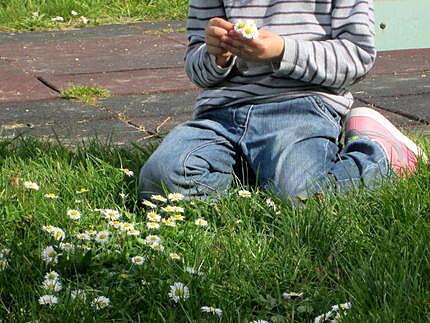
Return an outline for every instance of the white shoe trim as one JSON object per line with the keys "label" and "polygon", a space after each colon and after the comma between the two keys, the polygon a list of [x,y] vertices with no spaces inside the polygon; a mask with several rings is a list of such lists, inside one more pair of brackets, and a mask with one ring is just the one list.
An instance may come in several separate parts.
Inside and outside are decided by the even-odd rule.
{"label": "white shoe trim", "polygon": [[356,108],[352,108],[346,117],[345,124],[347,124],[349,120],[353,117],[358,117],[362,116],[371,118],[375,120],[384,126],[395,138],[395,139],[399,141],[412,151],[416,156],[420,157],[423,161],[427,161],[427,156],[419,146],[406,136],[395,126],[386,118],[381,114],[375,110],[370,108],[364,107],[358,107]]}

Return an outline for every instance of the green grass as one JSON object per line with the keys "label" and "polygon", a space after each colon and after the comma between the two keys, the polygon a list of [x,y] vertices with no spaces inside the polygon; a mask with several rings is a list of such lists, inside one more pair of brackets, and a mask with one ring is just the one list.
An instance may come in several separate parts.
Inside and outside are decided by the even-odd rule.
{"label": "green grass", "polygon": [[83,103],[90,104],[96,104],[99,99],[109,97],[111,92],[106,89],[90,86],[81,85],[77,85],[68,88],[62,91],[61,94],[62,98],[70,100],[73,99]]}
{"label": "green grass", "polygon": [[[2,257],[10,263],[0,274],[0,317],[11,322],[68,322],[78,319],[83,322],[131,321],[136,322],[249,322],[256,319],[263,319],[273,322],[310,322],[316,316],[329,310],[333,304],[352,302],[352,308],[342,322],[424,322],[430,320],[430,269],[429,265],[430,229],[430,168],[423,164],[417,173],[406,179],[383,184],[381,188],[373,192],[359,190],[345,196],[328,196],[322,200],[309,200],[304,208],[293,208],[264,192],[254,191],[251,199],[239,198],[236,187],[215,203],[207,201],[175,202],[185,208],[186,220],[174,228],[163,226],[157,231],[166,250],[158,253],[141,242],[149,232],[145,225],[145,210],[138,206],[136,194],[136,176],[128,177],[119,169],[128,168],[136,173],[156,145],[121,149],[104,144],[93,143],[71,151],[61,146],[33,140],[0,141],[0,211],[2,224],[0,228],[0,248],[10,248],[9,254]],[[60,227],[67,233],[65,241],[88,246],[89,250],[77,248],[74,253],[63,252],[56,266],[48,266],[41,258],[41,252],[46,246],[59,244],[41,227],[48,224]],[[54,268],[60,275],[63,288],[58,294],[59,302],[54,307],[38,305],[38,297],[45,293],[41,287],[45,273]],[[128,237],[109,227],[96,208],[120,209],[123,221],[134,222],[141,232],[141,237]],[[74,234],[88,228],[111,231],[110,241],[104,244],[78,242]],[[189,287],[190,297],[177,304],[168,298],[169,287],[175,282],[182,282]],[[93,297],[107,295],[111,299],[110,307],[96,311],[90,304]],[[222,319],[200,312],[200,306],[213,306],[223,309]],[[70,291],[77,288],[86,290],[87,300],[71,300]],[[66,216],[67,209],[79,209],[82,213],[81,219],[75,222]],[[141,254],[147,258],[142,267],[131,264],[130,257]],[[303,298],[287,300],[281,296],[285,292],[303,292]],[[23,187],[24,180],[38,182],[40,190],[30,190]],[[209,222],[208,227],[196,227],[193,222],[201,216]],[[169,259],[169,252],[177,252],[181,257],[180,261]],[[47,199],[44,195],[51,192],[59,195],[59,199]],[[265,203],[268,197],[274,201],[276,210]],[[185,267],[191,267],[202,274],[190,274]],[[88,189],[85,193],[76,193],[82,188]]]}
{"label": "green grass", "polygon": [[[83,16],[90,20],[86,25],[92,25],[157,20],[177,20],[186,18],[188,1],[184,0],[71,0],[2,0],[0,3],[0,31],[26,31],[56,29],[64,29],[76,27],[80,27],[85,25],[79,17]],[[52,22],[50,19],[59,16],[64,17],[64,22]],[[72,11],[78,12],[77,16],[72,16]],[[37,12],[37,16],[32,15]]]}

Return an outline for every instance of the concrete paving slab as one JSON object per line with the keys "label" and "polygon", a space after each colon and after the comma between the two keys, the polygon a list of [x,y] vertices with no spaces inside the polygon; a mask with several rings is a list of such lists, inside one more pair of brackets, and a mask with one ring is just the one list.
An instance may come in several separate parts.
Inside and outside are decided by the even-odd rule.
{"label": "concrete paving slab", "polygon": [[113,97],[105,99],[99,104],[109,111],[117,115],[146,132],[148,136],[155,134],[158,135],[164,135],[176,125],[185,121],[191,119],[194,104],[197,93],[196,91],[186,91],[174,93],[166,93],[154,95],[119,97]]}
{"label": "concrete paving slab", "polygon": [[57,99],[55,100],[42,101],[27,103],[22,103],[0,104],[0,137],[5,138],[13,138],[17,136],[30,136],[54,141],[58,140],[66,145],[81,143],[96,138],[106,141],[107,138],[111,138],[112,142],[118,145],[125,145],[143,140],[143,134],[132,126],[115,118],[108,112],[76,102]]}
{"label": "concrete paving slab", "polygon": [[413,120],[418,120],[426,123],[430,123],[430,76],[426,74],[411,74],[403,75],[394,76],[382,75],[372,77],[361,82],[354,86],[352,92],[355,98],[362,102],[393,112]]}
{"label": "concrete paving slab", "polygon": [[58,94],[45,86],[36,78],[30,74],[26,73],[11,65],[10,63],[0,60],[0,102],[15,102],[33,100],[39,100],[53,98],[57,96]]}
{"label": "concrete paving slab", "polygon": [[105,73],[66,75],[47,75],[41,78],[59,90],[67,88],[74,85],[82,85],[95,86],[107,89],[114,95],[121,95],[144,94],[168,92],[174,92],[191,90],[197,88],[189,80],[183,68],[156,69],[144,69],[129,71],[124,71]]}
{"label": "concrete paving slab", "polygon": [[395,75],[403,73],[417,73],[430,71],[430,48],[424,48],[422,49],[399,50],[379,52],[374,67],[371,72],[371,75],[377,75],[386,74]]}

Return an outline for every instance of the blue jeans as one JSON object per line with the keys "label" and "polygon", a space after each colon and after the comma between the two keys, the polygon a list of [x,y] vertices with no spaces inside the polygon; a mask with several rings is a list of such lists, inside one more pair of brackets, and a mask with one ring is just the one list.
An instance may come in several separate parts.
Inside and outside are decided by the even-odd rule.
{"label": "blue jeans", "polygon": [[243,156],[248,166],[257,179],[257,184],[276,193],[282,198],[298,197],[302,198],[334,188],[338,191],[344,191],[358,184],[363,184],[370,187],[389,173],[388,162],[381,146],[364,138],[352,141],[341,147],[339,142],[342,130],[341,116],[318,96],[308,96],[275,103],[270,103],[233,107],[215,108],[196,115],[193,120],[185,122],[172,130],[141,169],[139,187],[140,198],[146,198],[153,194],[169,192],[177,192],[190,196],[200,196],[220,193],[228,189],[235,178],[234,171]]}

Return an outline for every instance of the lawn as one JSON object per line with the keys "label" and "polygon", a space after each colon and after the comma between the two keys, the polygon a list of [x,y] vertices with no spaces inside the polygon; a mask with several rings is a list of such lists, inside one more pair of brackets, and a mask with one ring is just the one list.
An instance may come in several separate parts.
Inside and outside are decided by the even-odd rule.
{"label": "lawn", "polygon": [[406,179],[389,181],[373,192],[358,189],[347,195],[308,200],[304,206],[294,208],[265,192],[237,186],[216,201],[182,200],[180,195],[156,196],[142,204],[137,201],[136,186],[139,169],[157,143],[120,149],[108,144],[92,143],[71,150],[59,145],[26,139],[0,142],[1,213],[0,240],[0,319],[10,322],[74,322],[77,318],[83,322],[129,321],[138,322],[248,322],[259,320],[271,322],[309,322],[319,315],[329,312],[334,305],[347,304],[337,312],[345,322],[422,322],[430,320],[430,269],[429,265],[430,229],[430,168],[423,164],[417,173]]}
{"label": "lawn", "polygon": [[0,0],[0,31],[25,31],[59,29],[65,29],[90,25],[133,22],[141,21],[168,20],[177,20],[186,18],[188,1],[184,0],[70,0]]}

